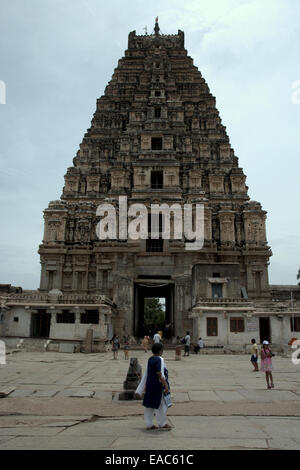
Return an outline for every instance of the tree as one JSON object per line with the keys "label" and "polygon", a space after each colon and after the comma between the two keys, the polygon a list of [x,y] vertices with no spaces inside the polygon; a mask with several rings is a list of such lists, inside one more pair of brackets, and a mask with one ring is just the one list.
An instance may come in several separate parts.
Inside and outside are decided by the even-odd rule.
{"label": "tree", "polygon": [[161,302],[159,298],[144,298],[144,323],[146,327],[151,328],[151,327],[162,328],[165,326],[165,315],[164,306]]}

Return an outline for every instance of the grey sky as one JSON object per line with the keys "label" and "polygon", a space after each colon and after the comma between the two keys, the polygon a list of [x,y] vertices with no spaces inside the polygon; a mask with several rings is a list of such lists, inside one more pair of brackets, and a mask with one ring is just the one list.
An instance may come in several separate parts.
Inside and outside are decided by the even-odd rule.
{"label": "grey sky", "polygon": [[43,237],[43,211],[51,200],[60,199],[64,182],[63,177],[73,158],[95,111],[96,99],[101,96],[127,46],[127,34],[134,29],[139,34],[144,34],[144,26],[151,34],[157,14],[162,32],[170,35],[180,29],[185,31],[185,46],[207,82],[217,101],[217,106],[240,164],[246,175],[251,199],[259,201],[268,213],[267,224],[268,240],[273,252],[269,270],[270,282],[274,284],[295,284],[300,260],[300,213],[299,209],[300,141],[299,137],[300,111],[300,67],[300,0],[126,0],[0,0],[0,80],[6,84],[6,104],[0,104],[0,283],[9,283],[27,288],[37,288],[39,284],[40,266],[37,251]]}

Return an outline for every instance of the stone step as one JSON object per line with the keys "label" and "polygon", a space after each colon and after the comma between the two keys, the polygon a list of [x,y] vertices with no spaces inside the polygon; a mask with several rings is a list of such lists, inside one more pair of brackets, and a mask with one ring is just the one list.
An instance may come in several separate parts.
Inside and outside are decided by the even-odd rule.
{"label": "stone step", "polygon": [[24,350],[30,352],[43,352],[46,350],[45,346],[47,342],[47,338],[39,339],[41,338],[23,338],[18,342],[17,346],[20,350]]}
{"label": "stone step", "polygon": [[8,396],[10,394],[16,390],[16,387],[10,386],[4,386],[0,388],[0,398],[4,398]]}

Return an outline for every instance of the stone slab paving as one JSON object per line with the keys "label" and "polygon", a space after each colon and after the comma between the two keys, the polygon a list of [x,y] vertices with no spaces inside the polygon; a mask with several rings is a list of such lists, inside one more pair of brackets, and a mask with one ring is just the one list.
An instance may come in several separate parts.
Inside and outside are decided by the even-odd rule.
{"label": "stone slab paving", "polygon": [[285,391],[272,389],[267,391],[263,390],[257,390],[240,390],[240,394],[250,401],[262,401],[266,402],[273,401],[285,401],[290,400],[294,401],[298,399],[297,394],[290,391]]}
{"label": "stone slab paving", "polygon": [[37,397],[52,397],[56,395],[59,391],[58,389],[47,389],[43,390],[39,390],[33,394]]}
{"label": "stone slab paving", "polygon": [[[21,352],[7,356],[7,365],[0,366],[0,388],[15,387],[15,391],[6,397],[0,399],[0,449],[129,449],[169,450],[188,449],[300,449],[300,366],[293,365],[290,358],[277,356],[273,359],[275,389],[267,390],[263,372],[253,373],[248,355],[192,355],[179,361],[174,361],[174,351],[168,349],[164,354],[169,373],[174,405],[168,412],[169,420],[174,427],[171,431],[145,431],[142,401],[122,402],[118,400],[118,392],[122,390],[129,364],[121,355],[117,361],[112,360],[111,353],[98,354],[42,353]],[[144,370],[149,354],[131,350],[129,356],[138,358]]]}
{"label": "stone slab paving", "polygon": [[[171,431],[146,431],[142,416],[117,419],[103,419],[87,422],[70,421],[54,422],[36,426],[19,427],[14,435],[14,428],[3,428],[0,437],[0,450],[22,450],[27,449],[38,450],[68,449],[72,450],[79,449],[132,450],[136,449],[157,450],[173,450],[184,449],[188,450],[213,449],[280,449],[291,450],[300,448],[300,433],[299,418],[270,418],[266,420],[259,417],[188,417],[170,417],[169,422],[174,426]],[[284,435],[278,435],[278,429],[282,425],[285,429]]]}
{"label": "stone slab paving", "polygon": [[23,388],[18,388],[11,394],[9,395],[13,398],[20,397],[28,397],[36,393],[36,390],[31,388],[30,389],[21,387]]}
{"label": "stone slab paving", "polygon": [[58,393],[58,396],[75,397],[91,397],[93,396],[95,392],[91,390],[88,390],[83,388],[79,389],[78,388],[74,389],[65,389]]}
{"label": "stone slab paving", "polygon": [[193,390],[193,391],[188,392],[189,399],[192,401],[203,401],[201,400],[208,401],[212,401],[221,400],[221,399],[213,390],[211,391],[197,391]]}
{"label": "stone slab paving", "polygon": [[217,390],[215,392],[218,397],[219,397],[221,401],[229,402],[233,401],[237,401],[246,400],[246,396],[245,398],[239,391]]}

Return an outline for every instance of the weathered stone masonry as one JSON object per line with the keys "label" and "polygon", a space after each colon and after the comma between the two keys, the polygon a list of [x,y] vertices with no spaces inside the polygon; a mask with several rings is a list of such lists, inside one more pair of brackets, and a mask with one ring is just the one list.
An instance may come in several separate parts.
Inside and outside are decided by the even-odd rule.
{"label": "weathered stone masonry", "polygon": [[[42,269],[39,293],[44,296],[55,289],[69,298],[68,309],[78,314],[95,309],[94,296],[101,296],[101,305],[95,301],[96,309],[103,318],[102,336],[109,331],[112,317],[113,329],[120,335],[141,336],[143,316],[141,300],[147,291],[167,298],[168,308],[167,314],[174,336],[183,334],[189,328],[195,338],[200,335],[210,344],[245,343],[255,334],[259,336],[259,315],[270,317],[273,307],[268,277],[268,265],[271,254],[266,235],[266,213],[258,202],[249,200],[246,178],[232,147],[216,106],[216,101],[203,77],[184,47],[184,33],[179,30],[177,35],[161,35],[157,22],[153,34],[138,36],[134,31],[129,34],[128,47],[113,74],[103,96],[97,100],[97,106],[90,127],[85,134],[73,163],[65,175],[65,184],[60,200],[52,201],[44,212],[45,226],[43,241],[39,248]],[[202,203],[205,207],[205,247],[198,251],[185,251],[184,240],[98,240],[95,230],[97,223],[96,210],[99,203],[108,202],[117,207],[119,196],[127,196],[129,205],[140,202],[150,208],[151,203],[168,204]],[[62,324],[56,324],[54,314],[51,319],[50,337],[66,336]],[[233,332],[231,318],[243,319],[244,331]],[[64,308],[55,305],[55,312],[61,312]],[[214,331],[215,321],[208,318],[217,319],[218,331]],[[280,332],[276,341],[282,343],[283,337]],[[83,298],[80,304],[75,300],[76,296]],[[85,295],[91,301],[85,302]]]}

